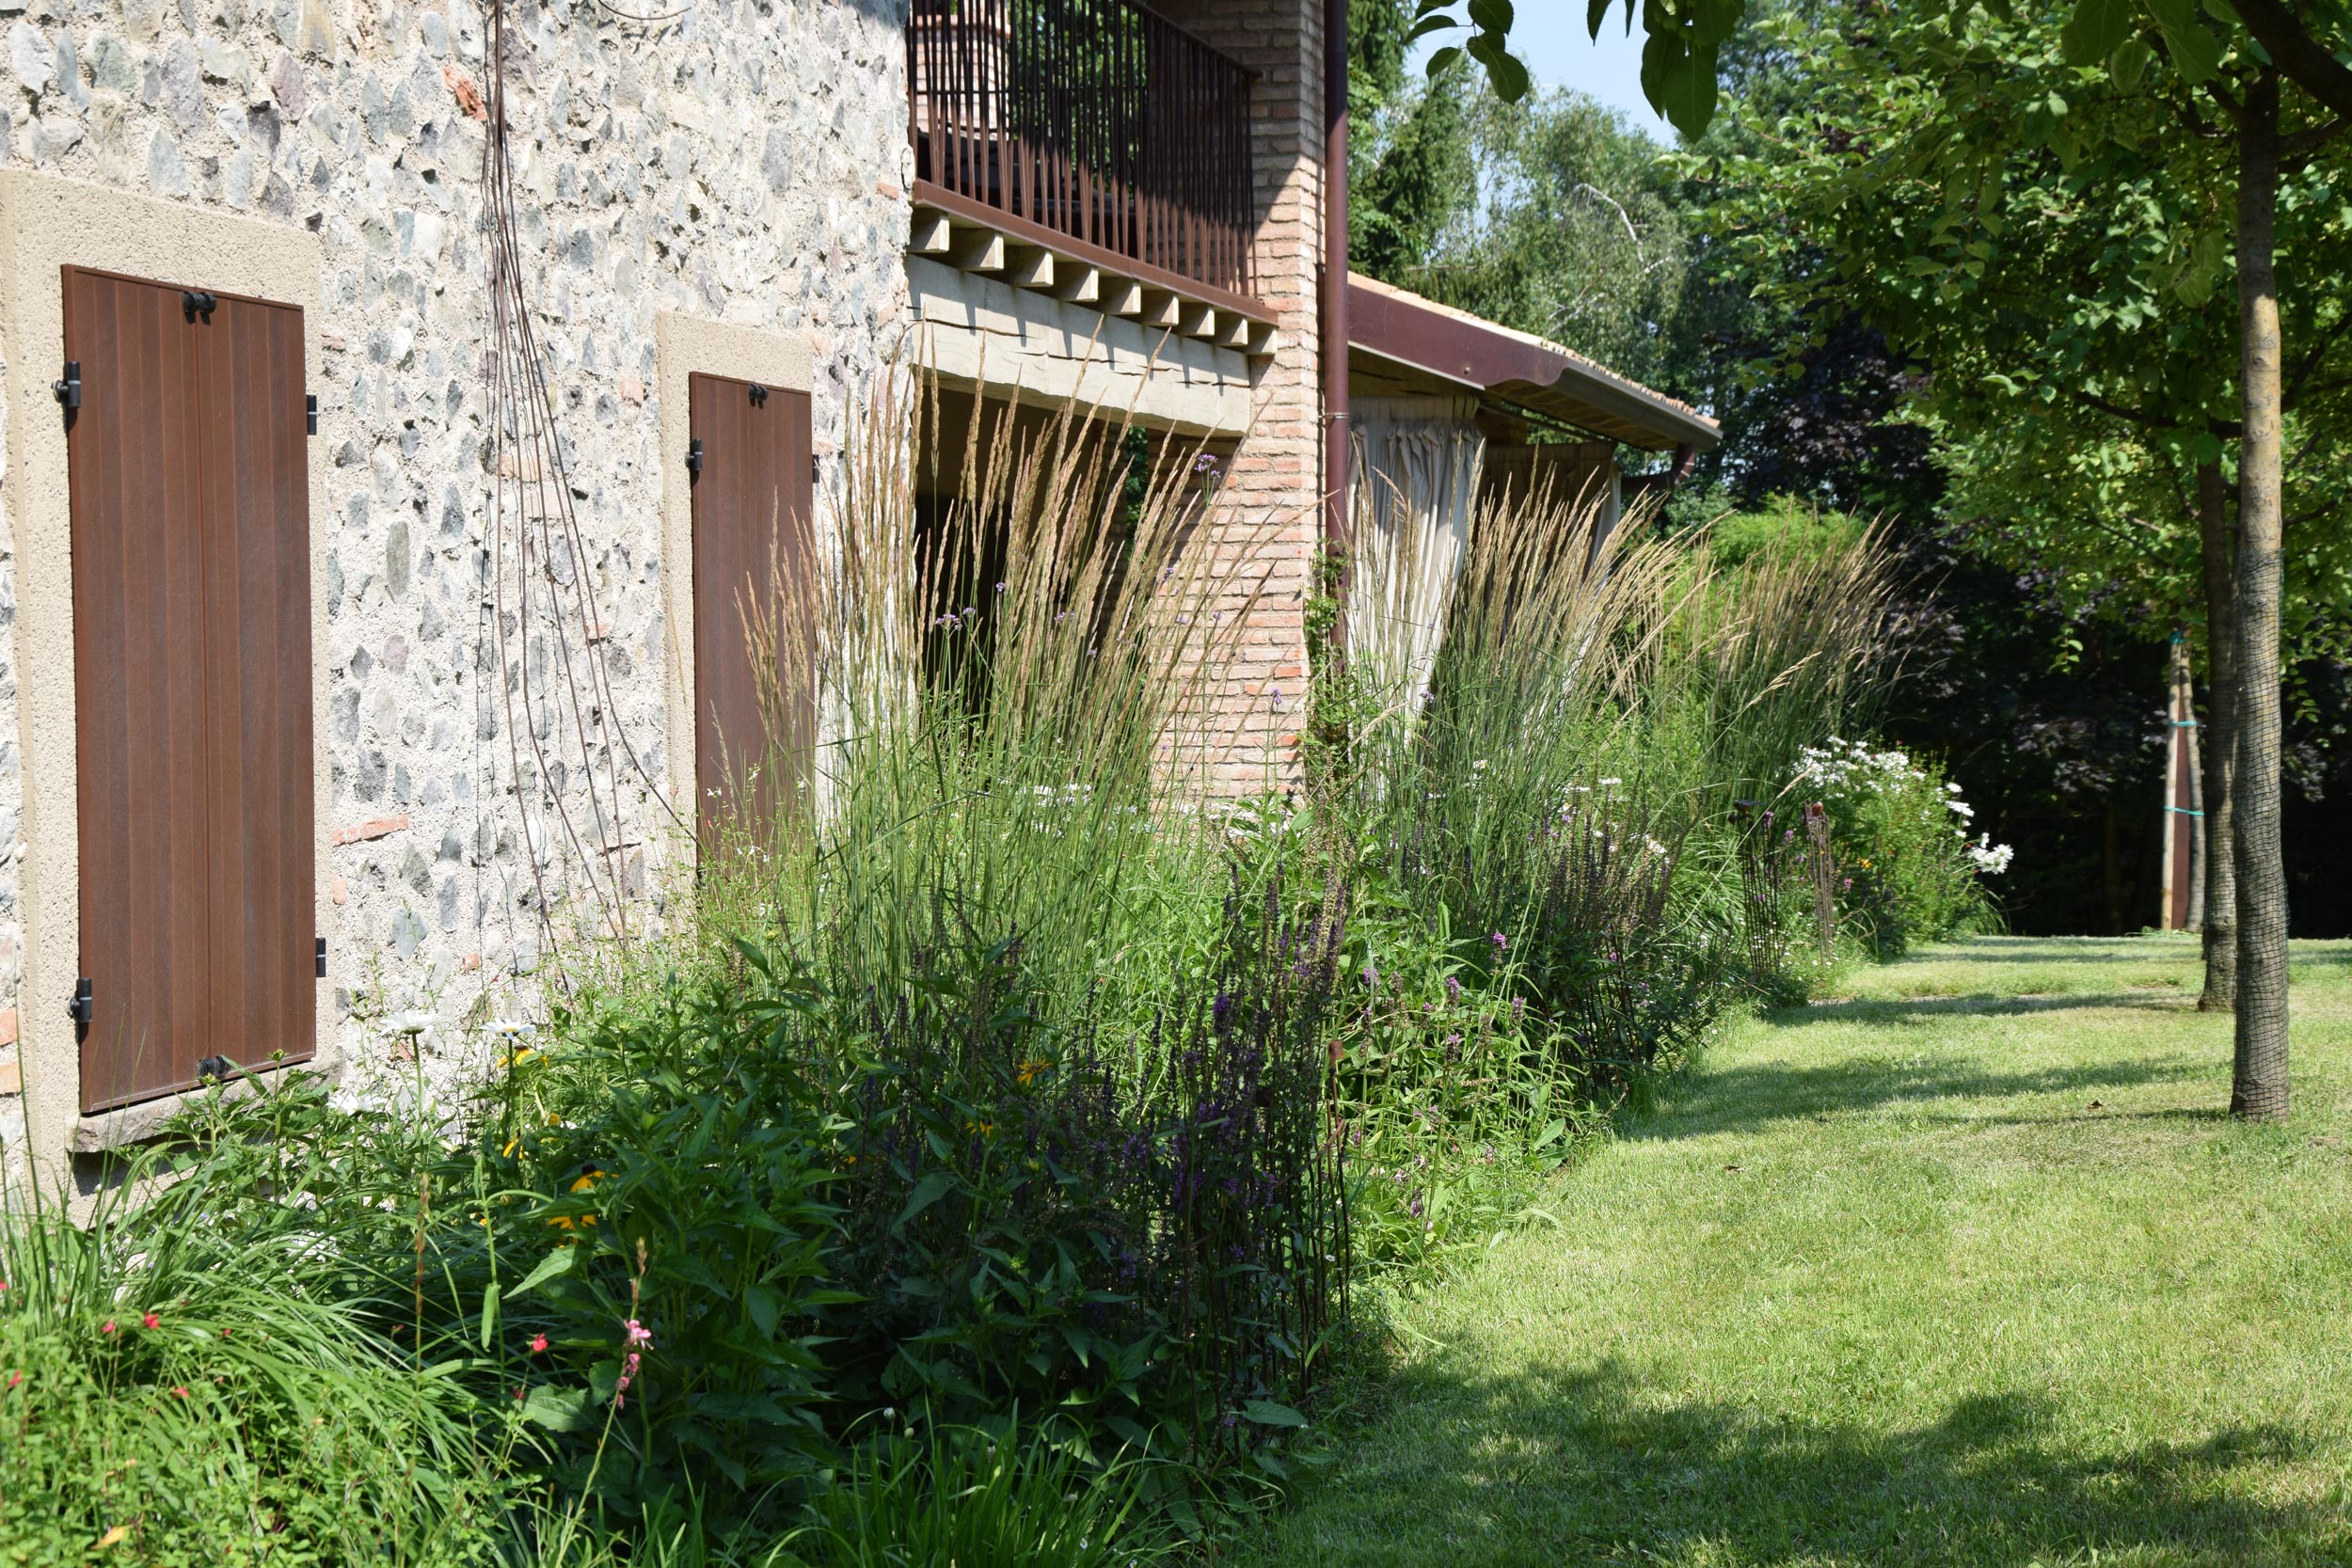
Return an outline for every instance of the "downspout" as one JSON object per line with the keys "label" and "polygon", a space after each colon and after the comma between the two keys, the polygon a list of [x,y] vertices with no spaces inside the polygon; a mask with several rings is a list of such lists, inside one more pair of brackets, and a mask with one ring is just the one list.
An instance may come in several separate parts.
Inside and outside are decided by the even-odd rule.
{"label": "downspout", "polygon": [[1349,214],[1348,158],[1348,0],[1325,0],[1325,71],[1324,248],[1319,311],[1325,505],[1323,537],[1326,554],[1343,565],[1327,585],[1336,608],[1326,655],[1334,673],[1343,668],[1347,637],[1347,557],[1350,541],[1348,485],[1351,452],[1349,406],[1347,293]]}
{"label": "downspout", "polygon": [[1638,494],[1659,489],[1670,493],[1688,478],[1695,463],[1697,449],[1693,443],[1683,442],[1677,445],[1671,468],[1661,472],[1636,475],[1624,482],[1629,488]]}

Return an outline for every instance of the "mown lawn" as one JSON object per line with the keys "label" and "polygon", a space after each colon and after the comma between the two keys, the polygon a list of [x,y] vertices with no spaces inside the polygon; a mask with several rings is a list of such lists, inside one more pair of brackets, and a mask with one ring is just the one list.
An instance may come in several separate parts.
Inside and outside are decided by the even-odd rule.
{"label": "mown lawn", "polygon": [[1980,940],[1853,976],[1851,994],[1742,1026],[1649,1114],[1557,1181],[1549,1226],[1507,1240],[1464,1279],[1406,1308],[1407,1363],[1382,1386],[1379,1409],[1263,1528],[1244,1560],[1267,1564],[1992,1564],[2352,1563],[2352,943],[2296,945],[2296,1117],[2281,1130],[2228,1121],[2229,1021],[2194,1012],[2199,970],[2188,940],[2107,941]]}

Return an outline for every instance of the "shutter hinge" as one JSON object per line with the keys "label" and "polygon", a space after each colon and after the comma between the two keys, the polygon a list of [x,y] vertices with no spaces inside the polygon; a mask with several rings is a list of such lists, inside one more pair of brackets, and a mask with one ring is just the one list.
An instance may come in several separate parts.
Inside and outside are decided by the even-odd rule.
{"label": "shutter hinge", "polygon": [[700,438],[690,440],[690,446],[686,460],[686,466],[691,476],[698,477],[703,470],[705,460],[705,444]]}
{"label": "shutter hinge", "polygon": [[68,1011],[70,1020],[78,1025],[87,1026],[93,1021],[93,998],[92,982],[88,976],[78,978],[75,990],[69,1004]]}
{"label": "shutter hinge", "polygon": [[769,388],[756,383],[748,385],[748,394],[751,404],[755,407],[763,407],[769,396]]}
{"label": "shutter hinge", "polygon": [[317,977],[326,977],[327,974],[327,942],[326,938],[318,936],[315,940],[315,974]]}
{"label": "shutter hinge", "polygon": [[209,292],[193,290],[183,291],[183,315],[192,320],[199,314],[209,323],[212,314],[217,308],[217,297]]}
{"label": "shutter hinge", "polygon": [[53,390],[59,404],[68,410],[77,409],[82,404],[82,386],[81,368],[78,361],[65,361],[63,376],[53,383]]}
{"label": "shutter hinge", "polygon": [[306,394],[306,433],[314,436],[319,431],[319,402],[316,394]]}
{"label": "shutter hinge", "polygon": [[816,454],[812,453],[811,462],[811,476],[813,484],[821,483],[821,467],[820,460]]}
{"label": "shutter hinge", "polygon": [[215,1054],[201,1058],[197,1065],[197,1078],[199,1085],[209,1081],[226,1083],[238,1071],[236,1064],[224,1055]]}

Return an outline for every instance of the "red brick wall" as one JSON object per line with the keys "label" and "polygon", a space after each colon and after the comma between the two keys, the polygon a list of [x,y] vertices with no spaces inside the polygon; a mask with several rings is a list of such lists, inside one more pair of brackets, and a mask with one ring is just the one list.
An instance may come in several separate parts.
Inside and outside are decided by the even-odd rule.
{"label": "red brick wall", "polygon": [[1223,562],[1249,556],[1254,604],[1240,587],[1230,591],[1216,614],[1247,614],[1246,625],[1219,636],[1225,668],[1205,685],[1207,739],[1215,784],[1222,793],[1240,794],[1294,783],[1306,691],[1305,606],[1320,524],[1321,466],[1317,280],[1322,251],[1324,111],[1322,0],[1169,0],[1156,8],[1260,74],[1253,87],[1253,162],[1261,221],[1255,256],[1257,295],[1278,313],[1279,351],[1256,371],[1256,422],[1229,464],[1220,518],[1203,542]]}

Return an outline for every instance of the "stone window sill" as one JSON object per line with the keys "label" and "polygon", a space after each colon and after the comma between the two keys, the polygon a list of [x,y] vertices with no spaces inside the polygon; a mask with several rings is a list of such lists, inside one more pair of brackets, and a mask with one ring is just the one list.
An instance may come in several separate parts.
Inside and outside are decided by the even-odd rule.
{"label": "stone window sill", "polygon": [[[73,1153],[99,1153],[151,1140],[175,1115],[202,1100],[209,1090],[190,1090],[79,1117],[70,1144]],[[263,1086],[273,1086],[289,1072],[326,1073],[332,1066],[328,1053],[323,1051],[309,1061],[251,1069],[250,1077],[242,1074],[220,1091],[230,1100],[250,1098],[258,1092],[256,1080]]]}

